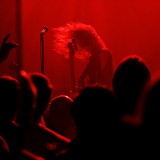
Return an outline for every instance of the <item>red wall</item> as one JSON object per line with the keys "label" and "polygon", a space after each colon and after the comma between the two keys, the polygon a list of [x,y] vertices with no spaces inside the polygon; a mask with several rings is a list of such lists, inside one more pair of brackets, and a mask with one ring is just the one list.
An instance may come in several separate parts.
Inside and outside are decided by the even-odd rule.
{"label": "red wall", "polygon": [[[17,5],[16,0],[1,0],[0,3],[0,37],[0,45],[2,42],[4,37],[9,33],[11,34],[7,42],[11,41],[13,42],[17,42],[18,37],[17,30],[17,19],[18,21],[17,14]],[[16,76],[15,71],[14,71],[9,68],[10,64],[14,61],[17,61],[17,51],[19,50],[13,49],[7,60],[0,65],[0,75],[7,74],[9,74],[13,76]]]}
{"label": "red wall", "polygon": [[[160,24],[159,20],[160,14],[160,2],[157,0],[101,0],[57,0],[59,1],[47,0],[43,1],[39,0],[23,0],[21,8],[22,26],[22,39],[21,43],[22,47],[23,63],[24,69],[28,71],[40,71],[41,66],[40,59],[40,38],[39,36],[40,32],[44,26],[48,26],[49,30],[44,36],[45,66],[45,73],[52,81],[55,87],[55,91],[64,90],[68,90],[70,87],[70,81],[68,60],[60,55],[56,55],[52,50],[52,27],[56,27],[62,25],[71,20],[78,21],[92,25],[103,39],[108,47],[112,52],[116,68],[122,58],[130,54],[137,54],[145,59],[152,73],[157,72],[160,68],[160,57],[159,55],[160,49],[159,45],[160,41],[160,30],[159,32]],[[14,32],[14,21],[16,21],[15,12],[15,0],[1,0],[2,5],[0,5],[0,9],[3,11],[0,16],[1,24],[1,28],[0,38],[2,39],[6,32]],[[86,63],[81,61],[76,61],[76,80],[77,80]],[[12,38],[15,38],[14,33]],[[5,19],[3,15],[7,16]]]}

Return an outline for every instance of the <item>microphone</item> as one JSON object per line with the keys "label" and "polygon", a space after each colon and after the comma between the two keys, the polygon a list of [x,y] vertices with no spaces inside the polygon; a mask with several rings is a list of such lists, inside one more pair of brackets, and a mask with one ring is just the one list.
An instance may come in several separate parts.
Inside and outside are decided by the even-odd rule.
{"label": "microphone", "polygon": [[78,51],[78,47],[75,39],[72,39],[72,44],[74,48],[75,51]]}
{"label": "microphone", "polygon": [[45,26],[40,33],[42,35],[43,35],[48,31],[48,27],[46,26]]}

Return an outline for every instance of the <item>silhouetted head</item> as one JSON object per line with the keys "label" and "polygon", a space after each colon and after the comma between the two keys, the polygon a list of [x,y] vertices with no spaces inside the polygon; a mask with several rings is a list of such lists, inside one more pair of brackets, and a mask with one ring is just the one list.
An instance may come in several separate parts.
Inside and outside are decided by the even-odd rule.
{"label": "silhouetted head", "polygon": [[73,119],[71,113],[71,105],[73,101],[73,99],[68,96],[64,95],[60,95],[55,97],[50,101],[49,109],[44,117],[47,128],[48,127],[54,130],[63,135],[65,134],[65,133],[71,126],[74,127],[73,124]]}
{"label": "silhouetted head", "polygon": [[18,123],[23,125],[25,124],[32,123],[33,121],[33,115],[36,105],[37,92],[36,88],[31,79],[28,73],[23,70],[21,70],[20,73],[20,77],[21,93],[21,103],[20,110],[17,116],[17,121]]}
{"label": "silhouetted head", "polygon": [[37,91],[37,96],[36,109],[34,115],[35,120],[39,120],[40,118],[46,110],[48,106],[48,104],[50,100],[53,86],[52,85],[48,77],[45,75],[41,73],[37,72],[33,72],[28,75],[30,75],[33,82],[36,87]]}
{"label": "silhouetted head", "polygon": [[79,133],[86,133],[90,134],[95,131],[101,133],[105,132],[106,134],[106,128],[111,127],[113,126],[117,119],[116,113],[117,111],[117,107],[115,98],[111,90],[104,88],[100,86],[89,86],[85,88],[81,91],[81,92],[77,98],[75,98],[72,104],[71,111],[76,123],[77,127]]}
{"label": "silhouetted head", "polygon": [[70,114],[70,110],[71,104],[73,101],[74,100],[70,97],[66,95],[61,95],[57,96],[53,98],[52,99],[50,102],[49,109],[47,114],[55,114],[55,113],[59,114],[63,117],[64,116],[68,116]]}
{"label": "silhouetted head", "polygon": [[122,61],[117,68],[114,73],[113,78],[112,84],[114,92],[117,98],[120,103],[121,108],[121,112],[126,114],[127,113],[134,113],[135,106],[140,95],[141,91],[144,86],[144,85],[148,80],[151,77],[150,72],[148,68],[143,59],[138,56],[134,55],[131,55],[122,60]]}
{"label": "silhouetted head", "polygon": [[9,119],[7,120],[13,120],[13,119],[15,116],[19,107],[19,101],[20,89],[20,85],[18,80],[8,75],[5,75],[0,77],[0,117],[5,117]]}

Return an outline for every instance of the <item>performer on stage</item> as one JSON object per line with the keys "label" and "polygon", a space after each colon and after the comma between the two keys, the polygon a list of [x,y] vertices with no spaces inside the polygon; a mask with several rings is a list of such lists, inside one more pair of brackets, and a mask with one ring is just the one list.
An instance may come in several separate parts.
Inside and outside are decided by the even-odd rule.
{"label": "performer on stage", "polygon": [[85,68],[81,74],[79,78],[79,83],[78,81],[79,87],[81,87],[82,88],[87,85],[91,85],[98,84],[103,85],[107,87],[111,87],[112,76],[113,72],[113,61],[111,52],[108,50],[105,44],[94,28],[90,25],[85,24],[78,22],[70,22],[62,26],[53,29],[54,36],[53,41],[53,48],[55,52],[59,53],[64,54],[65,57],[69,57],[69,54],[67,46],[68,46],[68,42],[72,42],[72,45],[75,52],[74,58],[84,59],[88,60],[88,62]]}

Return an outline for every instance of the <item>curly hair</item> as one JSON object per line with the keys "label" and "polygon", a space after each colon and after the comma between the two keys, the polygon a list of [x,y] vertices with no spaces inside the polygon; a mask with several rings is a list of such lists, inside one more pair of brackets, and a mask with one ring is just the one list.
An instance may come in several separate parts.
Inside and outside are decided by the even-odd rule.
{"label": "curly hair", "polygon": [[78,22],[70,22],[62,26],[54,28],[52,28],[53,34],[53,51],[57,53],[62,54],[67,58],[69,57],[69,51],[67,46],[69,42],[71,42],[73,38],[75,40],[78,46],[78,50],[76,51],[75,58],[84,59],[86,59],[90,57],[90,52],[92,51],[93,47],[97,49],[102,50],[106,49],[106,47],[100,36],[99,36],[94,28],[90,25],[85,24]]}

